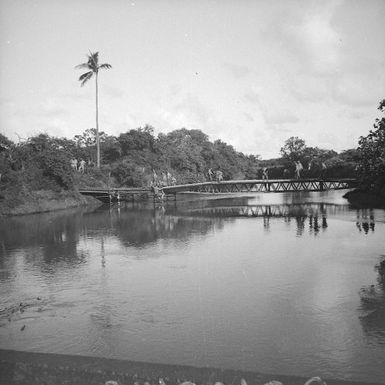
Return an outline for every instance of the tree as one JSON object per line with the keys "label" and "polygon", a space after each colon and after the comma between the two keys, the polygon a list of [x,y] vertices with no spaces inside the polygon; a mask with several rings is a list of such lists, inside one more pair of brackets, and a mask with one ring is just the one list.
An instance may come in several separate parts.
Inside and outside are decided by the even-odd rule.
{"label": "tree", "polygon": [[85,86],[83,85],[94,76],[95,78],[95,83],[96,105],[96,136],[97,158],[97,167],[100,168],[100,148],[99,133],[98,110],[98,74],[100,69],[109,69],[113,67],[107,63],[99,64],[99,52],[91,53],[87,55],[88,61],[85,63],[80,64],[75,67],[77,69],[88,69],[89,71],[82,74],[79,78],[80,83],[81,81],[81,86]]}
{"label": "tree", "polygon": [[[74,140],[76,143],[78,147],[92,147],[96,145],[96,129],[94,128],[89,128],[91,129],[87,129],[80,135],[76,135],[74,136]],[[107,136],[103,131],[99,131],[98,133],[99,137],[99,143],[103,142]]]}
{"label": "tree", "polygon": [[102,142],[101,145],[101,149],[102,157],[103,161],[105,161],[109,163],[113,162],[119,159],[121,155],[121,147],[119,142],[115,136],[106,136]]}
{"label": "tree", "polygon": [[[359,140],[359,145],[358,150],[360,158],[359,165],[360,172],[363,180],[369,187],[379,192],[385,193],[385,116],[380,119],[376,119],[374,126],[375,130],[370,130],[369,134],[365,137],[361,136]],[[378,109],[384,113],[385,113],[385,99],[380,102]]]}
{"label": "tree", "polygon": [[0,181],[1,181],[3,174],[7,172],[9,169],[10,152],[11,150],[14,146],[13,142],[8,139],[7,137],[0,133]]}
{"label": "tree", "polygon": [[68,189],[73,188],[73,178],[71,166],[70,167],[71,153],[63,145],[63,139],[54,138],[44,134],[40,134],[29,138],[27,141],[18,143],[13,149],[12,158],[10,161],[12,169],[20,175],[20,179],[28,184],[30,189],[54,189],[58,187]]}
{"label": "tree", "polygon": [[147,125],[143,128],[139,127],[138,129],[132,129],[125,133],[120,134],[118,140],[121,146],[123,155],[128,155],[131,151],[135,150],[142,151],[146,149],[153,151],[154,142],[154,138],[153,134],[154,130],[152,126]]}
{"label": "tree", "polygon": [[284,146],[281,148],[280,152],[283,158],[284,158],[292,162],[295,161],[300,160],[304,160],[302,159],[305,154],[306,149],[306,145],[304,140],[297,137],[290,137],[290,138],[286,140]]}
{"label": "tree", "polygon": [[11,140],[10,140],[4,135],[0,133],[0,152],[7,151],[12,147],[13,143]]}

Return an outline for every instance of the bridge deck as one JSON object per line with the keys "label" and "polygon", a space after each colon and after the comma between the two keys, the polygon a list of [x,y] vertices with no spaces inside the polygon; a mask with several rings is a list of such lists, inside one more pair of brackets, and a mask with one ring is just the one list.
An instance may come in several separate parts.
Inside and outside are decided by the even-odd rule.
{"label": "bridge deck", "polygon": [[147,198],[154,195],[150,187],[143,187],[141,188],[107,188],[85,189],[79,189],[79,192],[84,195],[89,195],[103,201],[122,200],[133,200],[137,197],[143,197]]}
{"label": "bridge deck", "polygon": [[277,179],[273,180],[236,180],[216,182],[204,182],[198,183],[164,187],[163,190],[166,194],[175,194],[179,192],[202,192],[217,193],[222,192],[226,193],[247,192],[275,192],[310,191],[320,191],[334,189],[344,189],[354,187],[357,183],[355,179],[327,179],[323,180],[319,179]]}
{"label": "bridge deck", "polygon": [[[355,187],[357,183],[355,179],[329,179],[325,180],[315,179],[277,179],[273,180],[235,180],[216,182],[204,182],[189,184],[170,186],[166,186],[160,189],[167,195],[175,195],[182,192],[226,193],[253,192],[283,192],[306,191],[321,191],[335,189],[343,189]],[[149,197],[155,194],[150,187],[144,187],[142,188],[114,188],[80,189],[79,192],[85,195],[91,195],[99,199],[122,200],[129,198],[133,199],[137,196]]]}

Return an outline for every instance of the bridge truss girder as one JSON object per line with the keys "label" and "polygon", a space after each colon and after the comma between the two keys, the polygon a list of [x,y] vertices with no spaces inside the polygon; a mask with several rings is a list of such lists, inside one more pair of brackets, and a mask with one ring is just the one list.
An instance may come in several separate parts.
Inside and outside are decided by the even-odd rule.
{"label": "bridge truss girder", "polygon": [[353,185],[350,180],[327,180],[323,181],[317,180],[277,180],[273,181],[237,182],[227,183],[229,182],[220,182],[193,184],[189,186],[185,185],[186,187],[181,190],[174,192],[188,191],[195,192],[218,193],[258,192],[284,192],[307,191],[321,191],[335,189],[344,189],[349,188]]}

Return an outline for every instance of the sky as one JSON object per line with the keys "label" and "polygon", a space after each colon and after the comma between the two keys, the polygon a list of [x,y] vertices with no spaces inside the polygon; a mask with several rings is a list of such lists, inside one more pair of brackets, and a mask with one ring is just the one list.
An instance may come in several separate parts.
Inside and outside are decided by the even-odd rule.
{"label": "sky", "polygon": [[71,138],[95,125],[95,86],[93,80],[81,88],[78,78],[84,71],[74,69],[76,65],[87,61],[86,53],[98,51],[100,62],[112,64],[112,69],[99,72],[99,129],[113,136],[149,124],[153,126],[156,134],[182,128],[203,130],[211,140],[221,139],[239,151],[267,158],[278,157],[285,140],[294,135],[305,140],[307,145],[340,151],[357,146],[358,136],[367,135],[380,113],[377,109],[380,100],[385,99],[385,0],[220,0],[75,0],[0,0],[0,132],[16,142],[38,133]]}

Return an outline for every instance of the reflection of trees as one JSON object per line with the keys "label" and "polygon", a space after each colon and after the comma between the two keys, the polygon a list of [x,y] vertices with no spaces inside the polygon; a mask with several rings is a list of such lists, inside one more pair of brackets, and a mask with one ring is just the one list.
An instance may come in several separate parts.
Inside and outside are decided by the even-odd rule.
{"label": "reflection of trees", "polygon": [[374,267],[378,274],[377,283],[363,288],[360,290],[361,308],[363,314],[360,318],[361,325],[366,335],[370,338],[375,339],[376,343],[385,343],[385,255],[383,255],[381,261]]}
{"label": "reflection of trees", "polygon": [[25,262],[31,264],[40,269],[53,271],[53,267],[56,269],[63,264],[67,267],[74,267],[78,264],[84,262],[85,255],[77,253],[77,244],[81,230],[82,215],[82,211],[76,210],[57,213],[42,214],[8,218],[0,221],[0,232],[2,236],[2,247],[0,251],[0,256],[7,251],[26,249],[28,252],[25,256]]}
{"label": "reflection of trees", "polygon": [[111,236],[115,236],[121,241],[124,246],[133,246],[140,247],[156,241],[160,239],[173,239],[184,240],[192,236],[199,235],[205,235],[215,227],[219,228],[223,227],[224,218],[198,218],[192,215],[180,215],[177,208],[174,204],[155,206],[152,204],[144,204],[137,202],[122,205],[108,210],[98,210],[92,213],[83,215],[82,220],[83,236],[96,238],[102,235]]}
{"label": "reflection of trees", "polygon": [[165,239],[170,238],[182,240],[196,234],[206,235],[216,225],[221,226],[222,218],[212,218],[203,220],[195,217],[187,217],[171,215],[167,214],[165,210],[160,209],[149,211],[124,211],[116,221],[114,227],[120,240],[126,245],[134,245],[138,246],[161,239]]}

